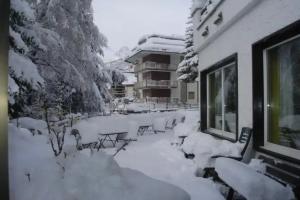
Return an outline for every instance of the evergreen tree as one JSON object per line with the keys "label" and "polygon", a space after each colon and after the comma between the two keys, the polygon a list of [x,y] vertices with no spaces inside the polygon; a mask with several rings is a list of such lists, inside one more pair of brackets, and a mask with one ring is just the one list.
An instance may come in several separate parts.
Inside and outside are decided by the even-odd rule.
{"label": "evergreen tree", "polygon": [[196,53],[194,52],[193,37],[193,27],[192,20],[190,17],[188,21],[188,26],[186,30],[185,41],[185,54],[184,58],[180,64],[179,63],[177,71],[178,76],[178,80],[181,80],[185,82],[192,82],[197,78],[198,74],[198,68],[197,70],[198,62],[198,57]]}
{"label": "evergreen tree", "polygon": [[8,76],[9,83],[8,87],[9,99],[9,115],[14,118],[32,114],[31,108],[35,103],[36,99],[43,89],[44,83],[44,79],[40,75],[38,71],[38,67],[34,64],[31,58],[33,51],[43,49],[38,44],[38,39],[32,32],[33,27],[36,26],[35,18],[33,10],[27,2],[23,0],[12,0],[11,3],[10,16],[9,39],[10,48],[9,55],[9,78]]}

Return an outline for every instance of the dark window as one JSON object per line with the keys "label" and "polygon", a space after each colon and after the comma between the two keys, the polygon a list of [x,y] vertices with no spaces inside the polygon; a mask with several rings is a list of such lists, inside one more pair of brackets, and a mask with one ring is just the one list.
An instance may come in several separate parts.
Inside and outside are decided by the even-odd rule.
{"label": "dark window", "polygon": [[144,57],[143,58],[143,62],[147,62],[147,61],[151,62],[162,63],[166,64],[170,64],[170,55],[153,54],[151,54],[149,55],[148,55]]}
{"label": "dark window", "polygon": [[195,92],[188,92],[188,99],[192,99],[190,100],[195,99]]}
{"label": "dark window", "polygon": [[238,83],[237,74],[237,53],[227,58],[210,67],[206,70],[201,73],[201,130],[220,137],[235,141],[237,140],[238,126],[238,90],[237,81]]}

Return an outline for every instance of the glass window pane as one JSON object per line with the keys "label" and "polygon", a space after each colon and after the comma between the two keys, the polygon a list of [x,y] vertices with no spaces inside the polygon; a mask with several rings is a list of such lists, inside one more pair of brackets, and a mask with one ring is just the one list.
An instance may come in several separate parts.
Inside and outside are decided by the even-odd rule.
{"label": "glass window pane", "polygon": [[297,38],[267,51],[268,71],[268,102],[269,106],[268,113],[268,141],[280,145],[300,150],[300,38]]}
{"label": "glass window pane", "polygon": [[222,75],[221,70],[219,70],[209,75],[209,89],[208,93],[209,97],[209,123],[209,127],[207,128],[213,128],[217,129],[222,130],[222,88],[221,90],[222,82],[221,84],[222,79]]}
{"label": "glass window pane", "polygon": [[237,74],[235,64],[232,64],[231,66],[224,68],[224,119],[224,130],[227,132],[236,133],[236,127],[237,107]]}

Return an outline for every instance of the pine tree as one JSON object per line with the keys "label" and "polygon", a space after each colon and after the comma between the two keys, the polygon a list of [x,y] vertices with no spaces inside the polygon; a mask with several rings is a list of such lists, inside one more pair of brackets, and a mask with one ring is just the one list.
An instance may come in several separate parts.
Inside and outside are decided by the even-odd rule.
{"label": "pine tree", "polygon": [[9,99],[9,113],[11,117],[16,118],[25,115],[31,114],[31,106],[35,104],[35,100],[42,90],[43,90],[44,82],[38,71],[37,66],[33,62],[31,58],[32,52],[41,48],[38,44],[38,38],[33,34],[32,29],[36,24],[33,10],[27,2],[23,0],[12,0],[11,3],[10,15],[9,38],[10,49],[9,54],[9,83],[8,87]]}
{"label": "pine tree", "polygon": [[198,57],[194,50],[193,39],[193,26],[191,18],[189,18],[188,23],[187,21],[188,26],[186,30],[185,41],[185,54],[184,58],[180,64],[179,63],[177,71],[178,76],[178,80],[181,80],[185,82],[192,82],[197,78],[198,74],[198,68],[197,70],[198,62]]}

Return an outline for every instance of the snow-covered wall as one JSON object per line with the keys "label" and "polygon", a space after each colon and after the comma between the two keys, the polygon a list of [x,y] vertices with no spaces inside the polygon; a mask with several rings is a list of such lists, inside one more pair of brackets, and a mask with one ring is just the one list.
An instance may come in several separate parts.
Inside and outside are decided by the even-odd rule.
{"label": "snow-covered wall", "polygon": [[[269,35],[300,19],[300,0],[290,0],[286,1],[280,0],[252,0],[234,1],[226,0],[221,3],[207,20],[199,27],[198,19],[200,13],[200,9],[195,14],[193,19],[195,28],[194,38],[195,44],[195,48],[198,52],[199,58],[199,68],[200,72],[234,53],[238,53],[238,79],[239,129],[240,134],[241,127],[248,126],[252,127],[252,53],[252,44]],[[218,26],[213,23],[220,12],[222,12],[223,20]],[[210,33],[203,38],[202,34],[207,25]]]}

